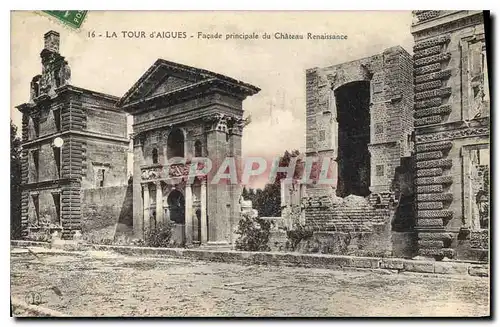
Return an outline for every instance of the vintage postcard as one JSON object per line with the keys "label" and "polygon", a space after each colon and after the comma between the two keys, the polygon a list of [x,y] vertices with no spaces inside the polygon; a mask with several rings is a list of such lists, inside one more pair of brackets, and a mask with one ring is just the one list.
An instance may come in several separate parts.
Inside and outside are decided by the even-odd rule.
{"label": "vintage postcard", "polygon": [[11,11],[11,316],[20,317],[490,317],[490,109],[490,17],[488,11],[462,10],[269,12],[247,11]]}

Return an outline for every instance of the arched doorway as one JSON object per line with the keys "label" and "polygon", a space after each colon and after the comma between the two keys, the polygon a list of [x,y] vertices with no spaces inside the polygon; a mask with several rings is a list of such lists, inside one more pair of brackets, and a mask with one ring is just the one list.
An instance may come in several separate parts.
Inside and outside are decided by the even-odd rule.
{"label": "arched doorway", "polygon": [[172,190],[168,196],[167,201],[169,213],[170,220],[177,224],[185,225],[185,202],[183,194],[177,190]]}
{"label": "arched doorway", "polygon": [[168,159],[170,159],[174,157],[184,157],[184,135],[182,131],[178,128],[174,128],[170,133],[167,140],[167,155]]}
{"label": "arched doorway", "polygon": [[337,196],[344,197],[350,195],[366,196],[370,194],[370,153],[368,147],[370,140],[370,82],[366,81],[350,82],[342,86],[335,90],[337,109],[338,133],[338,175]]}

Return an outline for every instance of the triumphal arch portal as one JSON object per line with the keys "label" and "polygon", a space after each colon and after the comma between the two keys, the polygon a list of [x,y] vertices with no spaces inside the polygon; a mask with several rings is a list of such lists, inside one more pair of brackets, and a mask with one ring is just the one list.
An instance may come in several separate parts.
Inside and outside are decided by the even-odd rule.
{"label": "triumphal arch portal", "polygon": [[[242,103],[245,98],[260,92],[259,88],[213,72],[158,59],[121,99],[118,105],[133,116],[133,144],[134,166],[133,174],[134,232],[136,237],[143,238],[146,232],[168,219],[175,224],[174,236],[178,241],[186,244],[217,245],[228,245],[234,242],[234,232],[240,216],[240,204],[241,188],[240,184],[220,183],[211,183],[212,178],[217,171],[217,165],[232,157],[238,162],[241,155],[241,142],[243,123],[243,112]],[[191,159],[200,157],[207,158],[213,163],[213,169],[206,174],[188,178]],[[172,162],[173,158],[180,158],[179,163]]]}

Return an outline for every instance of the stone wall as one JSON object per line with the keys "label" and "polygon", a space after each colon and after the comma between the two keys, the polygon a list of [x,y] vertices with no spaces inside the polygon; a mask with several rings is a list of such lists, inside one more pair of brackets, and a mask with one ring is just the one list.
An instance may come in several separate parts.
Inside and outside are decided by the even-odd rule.
{"label": "stone wall", "polygon": [[95,108],[92,103],[90,99],[86,100],[91,103],[85,103],[87,123],[87,129],[93,132],[98,133],[117,136],[122,137],[127,137],[127,128],[126,115],[122,112],[116,110],[108,109],[103,108],[104,104],[101,104],[100,107]]}
{"label": "stone wall", "polygon": [[90,189],[84,189],[82,192],[82,233],[85,240],[102,242],[104,240],[114,240],[121,237],[132,237],[133,224],[132,195],[132,185],[127,185]]}
{"label": "stone wall", "polygon": [[124,185],[127,180],[127,168],[128,146],[126,143],[120,143],[108,141],[88,139],[84,144],[84,159],[85,161],[83,170],[82,187],[85,188],[92,188],[101,187],[99,183],[102,179],[103,176],[98,173],[104,169],[104,187]]}
{"label": "stone wall", "polygon": [[393,212],[389,207],[390,193],[385,196],[380,198],[380,204],[374,204],[379,201],[379,197],[369,197],[365,198],[351,195],[345,198],[331,197],[324,196],[308,198],[305,200],[306,216],[306,225],[316,231],[371,231],[372,225],[383,224],[390,224]]}

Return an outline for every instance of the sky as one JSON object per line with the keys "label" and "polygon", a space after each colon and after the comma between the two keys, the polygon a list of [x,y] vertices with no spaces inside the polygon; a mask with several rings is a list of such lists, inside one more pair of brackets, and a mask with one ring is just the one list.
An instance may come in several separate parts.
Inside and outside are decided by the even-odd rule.
{"label": "sky", "polygon": [[[244,101],[245,116],[251,115],[253,121],[245,128],[242,144],[243,156],[257,155],[267,157],[280,155],[286,150],[305,150],[305,69],[328,66],[377,54],[392,46],[400,45],[412,54],[413,39],[410,30],[412,19],[410,11],[272,12],[191,12],[131,11],[89,11],[80,31],[75,31],[40,13],[13,11],[11,15],[11,118],[20,127],[21,114],[14,107],[28,101],[31,77],[41,73],[40,51],[43,47],[43,34],[50,30],[55,30],[61,34],[60,52],[70,64],[72,75],[71,84],[81,87],[121,97],[158,58],[206,69],[238,79],[262,88],[260,92]],[[197,39],[198,32],[209,33],[259,33],[319,34],[327,33],[348,35],[347,40],[241,40]],[[121,31],[145,31],[146,36],[151,32],[185,32],[194,38],[177,39],[123,38]],[[118,38],[90,37],[89,33],[94,32],[101,35],[117,33]]]}

